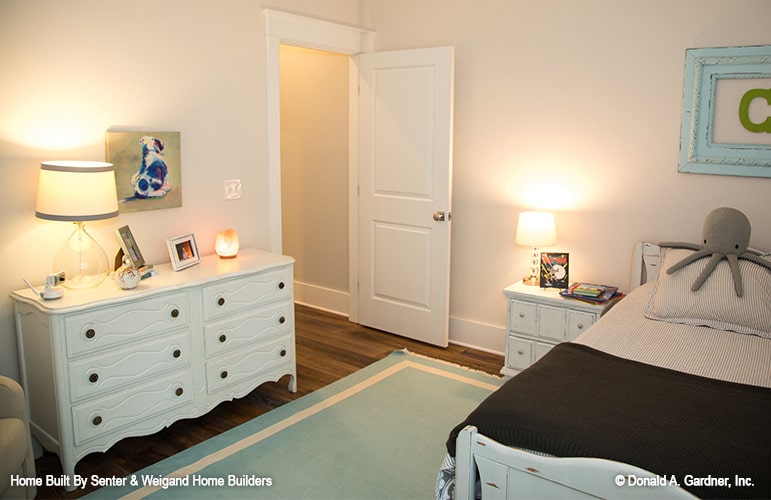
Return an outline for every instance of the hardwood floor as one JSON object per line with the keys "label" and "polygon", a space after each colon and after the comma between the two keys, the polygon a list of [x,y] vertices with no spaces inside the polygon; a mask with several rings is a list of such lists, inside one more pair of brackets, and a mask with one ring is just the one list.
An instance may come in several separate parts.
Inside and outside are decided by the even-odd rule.
{"label": "hardwood floor", "polygon": [[[288,391],[288,375],[275,383],[265,383],[241,399],[222,403],[206,415],[179,421],[153,435],[123,439],[107,451],[88,455],[78,462],[75,473],[81,476],[124,477],[187,448],[291,401],[327,385],[385,357],[396,350],[404,348],[416,353],[444,360],[497,375],[503,364],[504,357],[455,345],[444,349],[351,323],[345,318],[303,306],[296,306],[296,345],[298,380],[298,391],[294,395]],[[62,468],[57,455],[47,452],[36,461],[37,475],[42,478],[61,476]],[[83,490],[68,492],[61,488],[44,486],[39,488],[37,498],[77,498],[95,489],[90,486]]]}

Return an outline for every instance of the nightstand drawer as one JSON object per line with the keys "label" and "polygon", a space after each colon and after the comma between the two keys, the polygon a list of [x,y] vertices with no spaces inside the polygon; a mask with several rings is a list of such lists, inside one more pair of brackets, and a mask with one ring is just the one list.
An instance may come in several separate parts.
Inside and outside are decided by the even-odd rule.
{"label": "nightstand drawer", "polygon": [[597,319],[598,315],[594,313],[589,313],[570,310],[568,316],[567,340],[572,341],[593,324]]}
{"label": "nightstand drawer", "polygon": [[534,362],[538,361],[542,357],[550,350],[555,346],[551,344],[547,344],[536,342],[535,345],[535,355],[533,361]]}
{"label": "nightstand drawer", "polygon": [[508,327],[509,331],[533,335],[536,335],[536,313],[537,305],[534,303],[515,300],[509,300]]}
{"label": "nightstand drawer", "polygon": [[531,365],[533,342],[510,336],[508,336],[507,349],[506,366],[516,370],[523,370]]}
{"label": "nightstand drawer", "polygon": [[553,340],[558,342],[566,340],[566,311],[564,308],[542,305],[537,305],[538,315],[537,336]]}

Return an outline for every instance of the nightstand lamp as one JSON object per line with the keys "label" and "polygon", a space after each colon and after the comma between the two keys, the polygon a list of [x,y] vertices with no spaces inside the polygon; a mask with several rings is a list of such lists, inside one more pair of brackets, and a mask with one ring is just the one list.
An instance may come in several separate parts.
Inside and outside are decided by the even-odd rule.
{"label": "nightstand lamp", "polygon": [[108,259],[104,251],[94,239],[85,231],[84,222],[118,217],[119,213],[113,165],[109,163],[77,161],[51,161],[41,163],[35,216],[41,219],[72,222],[77,226],[70,237],[54,257],[53,272],[64,271],[65,275],[63,285],[69,288],[88,288],[99,285],[106,277],[109,271]]}
{"label": "nightstand lamp", "polygon": [[556,244],[556,232],[555,228],[554,215],[548,212],[521,212],[519,216],[515,240],[516,244],[526,246],[532,247],[532,253],[530,263],[529,274],[523,277],[523,283],[534,286],[539,284],[538,272],[539,266],[539,247],[544,246],[550,246]]}

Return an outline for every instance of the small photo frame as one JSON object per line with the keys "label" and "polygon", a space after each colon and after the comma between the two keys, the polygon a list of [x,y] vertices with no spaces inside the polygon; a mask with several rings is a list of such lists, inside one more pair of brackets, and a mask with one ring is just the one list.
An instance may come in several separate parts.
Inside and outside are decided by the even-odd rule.
{"label": "small photo frame", "polygon": [[200,263],[200,256],[194,234],[193,233],[171,238],[166,240],[168,250],[174,271],[178,271],[194,265]]}
{"label": "small photo frame", "polygon": [[541,288],[553,288],[566,289],[569,285],[569,253],[541,253],[539,280],[539,284]]}
{"label": "small photo frame", "polygon": [[145,266],[145,260],[138,246],[128,225],[115,229],[115,234],[123,254],[135,268],[139,269]]}

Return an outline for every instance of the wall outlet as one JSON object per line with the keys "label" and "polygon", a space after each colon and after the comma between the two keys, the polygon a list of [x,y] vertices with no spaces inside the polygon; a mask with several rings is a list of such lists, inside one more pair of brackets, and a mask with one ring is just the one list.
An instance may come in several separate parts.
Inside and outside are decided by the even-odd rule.
{"label": "wall outlet", "polygon": [[233,200],[241,198],[241,183],[240,179],[233,179],[231,180],[225,180],[224,187],[224,196],[225,200]]}

